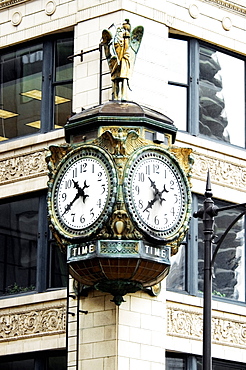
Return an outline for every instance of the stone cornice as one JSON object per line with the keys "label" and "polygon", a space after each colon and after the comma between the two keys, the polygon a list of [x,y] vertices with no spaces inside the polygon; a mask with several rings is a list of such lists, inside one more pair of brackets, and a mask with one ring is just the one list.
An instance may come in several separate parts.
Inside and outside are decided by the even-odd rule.
{"label": "stone cornice", "polygon": [[24,3],[29,1],[31,0],[0,0],[0,10],[3,10],[1,9],[9,7],[19,4]]}
{"label": "stone cornice", "polygon": [[202,0],[202,1],[207,3],[211,3],[221,8],[225,8],[223,9],[228,10],[241,14],[242,15],[246,15],[246,7],[238,5],[235,3],[230,1],[222,0]]}

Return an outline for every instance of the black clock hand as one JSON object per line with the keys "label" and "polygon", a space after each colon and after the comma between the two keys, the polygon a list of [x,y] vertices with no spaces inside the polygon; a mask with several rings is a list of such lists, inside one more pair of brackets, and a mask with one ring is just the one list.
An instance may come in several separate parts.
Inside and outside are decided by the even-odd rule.
{"label": "black clock hand", "polygon": [[90,186],[86,184],[86,180],[85,179],[83,188],[80,187],[77,181],[74,181],[72,178],[72,180],[74,184],[74,186],[78,191],[79,196],[82,196],[83,202],[84,203],[85,203],[85,199],[88,197],[90,196],[88,195],[86,195],[84,191],[84,189],[89,187]]}
{"label": "black clock hand", "polygon": [[79,192],[78,192],[73,200],[67,205],[66,206],[64,211],[62,215],[62,216],[68,212],[71,208],[73,204],[80,196]]}
{"label": "black clock hand", "polygon": [[84,193],[84,189],[89,187],[90,186],[86,184],[86,180],[85,179],[83,188],[80,187],[77,181],[72,180],[74,184],[74,186],[77,190],[77,193],[74,199],[66,206],[62,216],[68,212],[71,208],[74,202],[81,196],[83,200],[83,203],[85,203],[85,199],[90,196]]}
{"label": "black clock hand", "polygon": [[150,181],[151,185],[151,186],[154,190],[154,197],[150,202],[149,200],[147,207],[143,210],[145,211],[152,207],[157,200],[159,199],[162,206],[162,202],[166,200],[163,198],[162,197],[163,192],[168,192],[168,190],[166,190],[166,185],[164,184],[163,190],[160,192],[156,186],[155,181],[152,181],[150,177],[148,177]]}

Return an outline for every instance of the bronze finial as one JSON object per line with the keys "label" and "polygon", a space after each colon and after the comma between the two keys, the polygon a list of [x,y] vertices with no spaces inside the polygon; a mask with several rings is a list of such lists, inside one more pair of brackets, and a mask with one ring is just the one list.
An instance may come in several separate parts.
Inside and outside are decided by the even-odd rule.
{"label": "bronze finial", "polygon": [[126,19],[121,26],[116,28],[114,36],[109,30],[103,30],[102,35],[102,42],[104,46],[105,55],[108,63],[111,74],[112,86],[112,96],[113,100],[119,100],[124,101],[128,100],[129,81],[135,61],[136,55],[139,49],[143,35],[144,28],[140,26],[135,27],[131,32],[131,26],[128,19]]}

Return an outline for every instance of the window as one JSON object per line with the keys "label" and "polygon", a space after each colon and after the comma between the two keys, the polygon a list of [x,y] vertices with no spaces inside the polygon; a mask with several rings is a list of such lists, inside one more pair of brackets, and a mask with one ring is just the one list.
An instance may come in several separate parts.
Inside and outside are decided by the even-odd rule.
{"label": "window", "polygon": [[[245,285],[246,281],[245,270],[245,216],[242,216],[233,226],[221,245],[215,260],[214,269],[214,277],[212,281],[212,292],[215,297],[237,301],[246,302],[246,292]],[[181,245],[177,254],[171,258],[172,267],[167,279],[167,288],[172,290],[181,291],[185,291],[197,295],[202,294],[203,290],[203,272],[204,254],[203,231],[203,221],[192,218],[188,245],[186,244]],[[235,208],[229,210],[225,210],[221,212],[215,217],[214,232],[219,239],[227,228],[241,213],[245,209]],[[194,211],[200,209],[203,203],[204,198],[200,196],[194,196],[193,205]],[[228,203],[214,199],[214,204],[220,208],[228,205]]]}
{"label": "window", "polygon": [[242,147],[245,147],[245,59],[237,55],[231,54],[225,51],[203,43],[193,39],[180,39],[169,37],[169,88],[168,92],[169,96],[169,110],[168,115],[173,119],[176,126],[181,130],[188,131],[192,134],[201,136]]}
{"label": "window", "polygon": [[1,201],[0,206],[0,295],[8,295],[36,291],[40,292],[50,288],[54,288],[66,286],[66,255],[61,252],[56,244],[48,241],[48,231],[46,201],[46,194],[39,193],[31,197],[17,197],[7,201]]}
{"label": "window", "polygon": [[8,356],[4,356],[0,357],[0,366],[1,370],[57,370],[55,369],[63,370],[67,370],[66,361],[66,352],[57,350],[57,351],[42,352],[33,354],[32,353],[26,354],[21,354]]}
{"label": "window", "polygon": [[37,42],[4,50],[0,53],[0,141],[32,134],[40,132],[46,132],[55,128],[62,128],[66,123],[68,118],[71,114],[72,92],[72,62],[66,58],[73,53],[73,34],[68,34],[63,37],[44,39]]}
{"label": "window", "polygon": [[[166,370],[202,370],[202,359],[200,356],[196,356],[187,354],[183,354],[172,352],[166,352]],[[212,370],[246,370],[246,365],[243,363],[237,363],[235,362],[216,359],[212,358]]]}

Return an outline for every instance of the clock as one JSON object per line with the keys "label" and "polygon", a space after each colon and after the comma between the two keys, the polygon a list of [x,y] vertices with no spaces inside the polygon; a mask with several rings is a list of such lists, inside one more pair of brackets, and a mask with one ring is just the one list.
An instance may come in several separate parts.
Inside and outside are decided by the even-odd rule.
{"label": "clock", "polygon": [[68,239],[77,240],[90,236],[103,226],[107,220],[114,204],[116,198],[117,180],[115,167],[108,153],[102,149],[91,145],[84,145],[73,150],[64,157],[53,176],[53,185],[48,199],[48,203],[51,215],[51,222],[60,235]]}
{"label": "clock", "polygon": [[124,190],[125,202],[129,212],[137,228],[145,234],[149,238],[160,240],[165,242],[175,240],[183,233],[185,225],[187,225],[190,215],[191,196],[187,179],[176,158],[165,149],[153,147],[146,147],[134,153],[127,166],[124,184]]}

